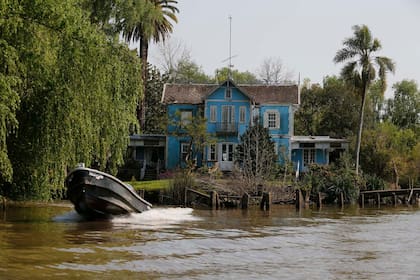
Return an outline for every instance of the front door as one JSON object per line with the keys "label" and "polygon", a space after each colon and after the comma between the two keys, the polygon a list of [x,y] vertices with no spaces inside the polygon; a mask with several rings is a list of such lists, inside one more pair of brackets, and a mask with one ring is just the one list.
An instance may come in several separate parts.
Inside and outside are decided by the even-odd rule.
{"label": "front door", "polygon": [[234,162],[233,163],[234,148],[234,144],[228,143],[222,143],[220,144],[219,145],[219,155],[220,169],[223,171],[232,171]]}

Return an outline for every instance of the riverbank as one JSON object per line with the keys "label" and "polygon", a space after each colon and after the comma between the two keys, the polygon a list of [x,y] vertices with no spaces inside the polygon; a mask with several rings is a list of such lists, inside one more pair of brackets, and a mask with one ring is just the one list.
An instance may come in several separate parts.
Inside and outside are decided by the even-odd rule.
{"label": "riverbank", "polygon": [[58,207],[69,208],[73,208],[73,206],[71,202],[67,200],[62,200],[46,202],[38,201],[18,201],[10,200],[2,196],[0,196],[0,208],[5,209],[3,208],[10,207],[42,207],[49,206]]}

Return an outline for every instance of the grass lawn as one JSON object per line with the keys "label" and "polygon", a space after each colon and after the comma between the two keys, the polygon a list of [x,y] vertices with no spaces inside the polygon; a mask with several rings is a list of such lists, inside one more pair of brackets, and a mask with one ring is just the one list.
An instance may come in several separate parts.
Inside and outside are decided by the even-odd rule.
{"label": "grass lawn", "polygon": [[135,190],[139,190],[143,189],[146,191],[151,191],[155,190],[168,189],[172,180],[170,179],[166,179],[162,180],[144,181],[130,181],[124,182],[133,186]]}

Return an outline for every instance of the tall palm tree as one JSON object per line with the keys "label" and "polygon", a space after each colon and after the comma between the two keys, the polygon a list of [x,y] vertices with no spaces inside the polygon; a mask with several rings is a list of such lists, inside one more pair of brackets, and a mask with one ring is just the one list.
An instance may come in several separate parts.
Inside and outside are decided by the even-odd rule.
{"label": "tall palm tree", "polygon": [[383,94],[386,88],[386,73],[389,71],[394,72],[395,66],[391,59],[383,56],[376,56],[373,54],[382,48],[380,41],[373,37],[367,25],[353,26],[354,36],[346,39],[343,42],[344,47],[336,52],[334,59],[334,63],[346,62],[341,72],[342,77],[353,86],[354,90],[361,95],[361,105],[359,115],[359,124],[356,147],[356,174],[358,174],[359,170],[360,147],[362,135],[364,114],[364,110],[366,99],[366,95],[372,82],[378,77],[382,87]]}
{"label": "tall palm tree", "polygon": [[147,92],[145,92],[145,84],[147,83],[148,63],[147,64],[149,42],[152,40],[155,42],[163,41],[167,35],[173,31],[173,27],[172,22],[177,22],[176,13],[180,12],[175,6],[178,2],[175,0],[137,0],[133,1],[122,1],[121,6],[117,14],[117,22],[119,22],[119,27],[125,40],[129,42],[132,41],[139,41],[139,55],[142,60],[143,100],[140,102],[138,118],[141,125],[143,128],[145,121],[145,100],[147,97]]}

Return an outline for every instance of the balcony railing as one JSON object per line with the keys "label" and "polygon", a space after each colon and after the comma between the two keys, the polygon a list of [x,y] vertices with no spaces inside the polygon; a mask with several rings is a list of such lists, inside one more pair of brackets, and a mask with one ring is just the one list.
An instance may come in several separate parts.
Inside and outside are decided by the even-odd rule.
{"label": "balcony railing", "polygon": [[238,123],[234,122],[230,123],[224,122],[220,122],[216,123],[216,133],[221,134],[237,134],[238,132]]}

